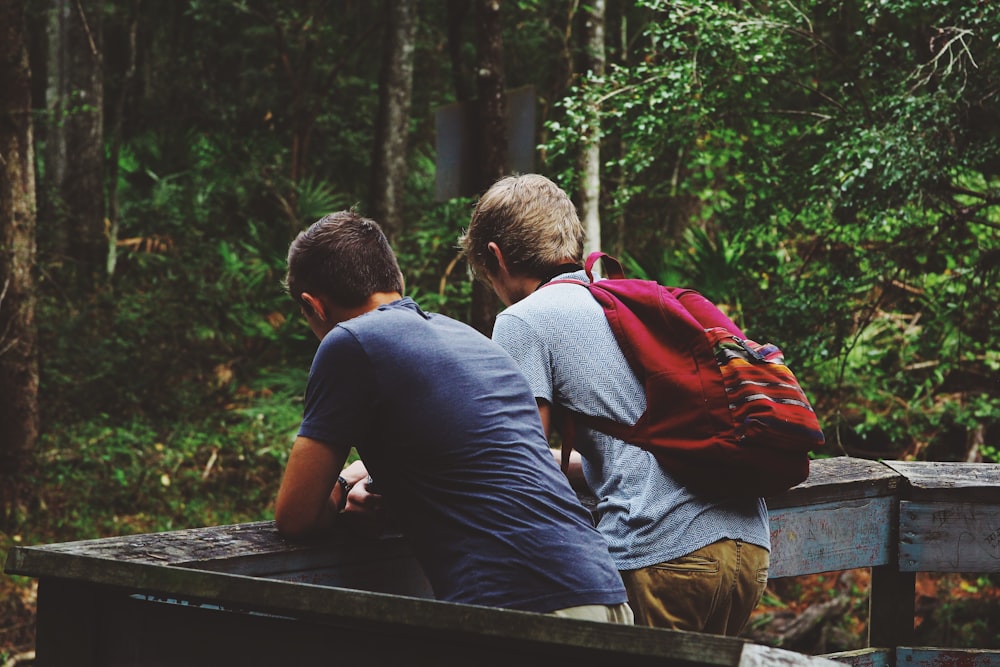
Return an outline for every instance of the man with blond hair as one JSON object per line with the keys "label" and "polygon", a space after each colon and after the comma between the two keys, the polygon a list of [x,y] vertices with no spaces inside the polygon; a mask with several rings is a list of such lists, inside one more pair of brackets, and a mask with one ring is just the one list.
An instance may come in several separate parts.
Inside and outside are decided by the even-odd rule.
{"label": "man with blond hair", "polygon": [[[600,306],[585,287],[568,283],[544,286],[554,279],[588,280],[582,268],[584,232],[573,203],[563,190],[544,176],[531,174],[500,179],[480,199],[460,243],[476,276],[488,282],[507,308],[497,316],[492,338],[512,355],[529,381],[547,435],[558,409],[634,424],[646,409],[643,386],[630,368]],[[766,587],[770,547],[767,511],[762,499],[720,501],[702,496],[685,487],[661,467],[650,452],[577,423],[568,475],[576,487],[586,487],[597,497],[596,520],[625,583],[637,624],[735,636],[741,631]]]}

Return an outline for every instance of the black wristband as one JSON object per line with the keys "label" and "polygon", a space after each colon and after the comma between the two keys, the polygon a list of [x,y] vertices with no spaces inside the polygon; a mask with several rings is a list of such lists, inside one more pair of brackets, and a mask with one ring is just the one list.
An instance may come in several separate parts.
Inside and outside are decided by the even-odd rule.
{"label": "black wristband", "polygon": [[349,484],[343,476],[338,476],[337,483],[342,489],[342,498],[338,505],[337,512],[343,511],[346,507],[349,493],[353,485]]}

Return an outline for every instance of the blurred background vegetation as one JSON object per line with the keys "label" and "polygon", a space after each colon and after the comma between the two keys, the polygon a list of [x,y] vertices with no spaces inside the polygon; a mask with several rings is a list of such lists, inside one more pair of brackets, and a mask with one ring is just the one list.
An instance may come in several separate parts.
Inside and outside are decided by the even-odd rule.
{"label": "blurred background vegetation", "polygon": [[[0,558],[9,546],[267,519],[298,417],[314,340],[280,285],[288,243],[299,230],[328,211],[355,205],[365,215],[384,210],[384,188],[373,185],[383,61],[399,4],[413,6],[412,81],[398,219],[389,226],[411,294],[425,307],[471,322],[474,291],[455,245],[476,197],[436,199],[436,108],[473,97],[483,56],[480,2],[186,0],[178,2],[25,0],[26,40],[31,65],[37,201],[35,276],[40,431],[17,475],[22,489],[2,512]],[[536,167],[578,198],[587,187],[581,153],[596,137],[600,146],[599,205],[603,249],[624,257],[631,274],[694,287],[725,306],[753,337],[779,343],[819,412],[829,443],[818,456],[1000,462],[1000,14],[989,2],[964,0],[617,1],[509,0],[500,4],[505,88],[534,86],[538,119]],[[64,152],[74,119],[98,113],[97,186],[72,194],[56,173],[85,163],[85,153]],[[967,623],[953,604],[928,625],[957,645],[1000,647],[1000,627],[977,611]],[[100,83],[98,96],[80,96],[66,78]],[[73,221],[87,207],[100,211],[97,232]],[[599,21],[602,59],[585,38]],[[989,577],[955,584],[990,591]],[[798,593],[785,589],[770,601],[785,604]],[[855,584],[825,582],[824,592]],[[89,238],[99,252],[81,252]],[[21,592],[29,582],[7,579]]]}

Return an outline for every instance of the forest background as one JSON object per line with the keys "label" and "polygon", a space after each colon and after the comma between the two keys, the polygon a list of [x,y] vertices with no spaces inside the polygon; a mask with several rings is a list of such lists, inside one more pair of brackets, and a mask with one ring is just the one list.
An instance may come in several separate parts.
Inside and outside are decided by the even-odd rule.
{"label": "forest background", "polygon": [[[0,559],[11,546],[267,519],[300,412],[302,392],[315,342],[280,285],[288,243],[300,229],[331,210],[354,206],[386,225],[400,256],[409,294],[423,305],[488,330],[498,304],[470,280],[455,243],[483,186],[512,168],[506,143],[508,91],[529,90],[535,115],[533,167],[573,193],[592,244],[624,258],[631,275],[695,287],[728,309],[752,336],[779,343],[814,403],[829,440],[821,456],[1000,462],[1000,13],[985,0],[788,0],[784,1],[416,0],[177,0],[0,0],[0,478]],[[864,572],[772,583],[750,635],[801,650],[836,650],[860,646],[866,616]],[[957,575],[920,582],[918,643],[1000,648],[994,579]],[[439,108],[466,102],[472,146],[462,196],[436,197],[437,144],[449,123],[435,123]],[[31,646],[32,581],[0,577],[0,660]],[[781,622],[821,604],[830,618],[807,637],[781,638]]]}

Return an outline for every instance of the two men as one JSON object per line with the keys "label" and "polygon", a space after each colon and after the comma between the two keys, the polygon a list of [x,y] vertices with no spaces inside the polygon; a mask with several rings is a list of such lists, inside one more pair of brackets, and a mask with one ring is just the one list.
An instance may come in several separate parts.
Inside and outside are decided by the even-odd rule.
{"label": "two men", "polygon": [[[622,583],[605,543],[551,456],[532,393],[515,363],[499,346],[469,327],[444,316],[425,312],[403,295],[403,278],[388,242],[377,223],[347,211],[326,216],[297,237],[289,249],[286,284],[320,342],[310,371],[303,418],[277,497],[275,517],[279,531],[294,539],[324,532],[340,520],[342,512],[377,510],[381,502],[405,535],[439,599],[630,624],[632,618]],[[352,445],[364,461],[343,469]],[[363,481],[371,473],[380,495],[369,494]]]}
{"label": "two men", "polygon": [[[489,282],[507,309],[498,315],[492,338],[511,354],[527,379],[547,434],[553,425],[553,411],[558,408],[633,424],[645,410],[645,393],[621,351],[602,310],[585,287],[564,283],[542,287],[556,278],[588,279],[582,268],[584,231],[571,200],[559,187],[541,175],[502,178],[480,198],[461,244],[476,275]],[[739,634],[766,587],[770,543],[767,513],[763,499],[716,501],[694,494],[663,470],[650,452],[578,424],[573,444],[575,450],[568,473],[575,484],[584,484],[598,497],[598,524],[625,583],[637,624],[731,635]]]}

